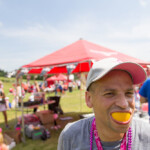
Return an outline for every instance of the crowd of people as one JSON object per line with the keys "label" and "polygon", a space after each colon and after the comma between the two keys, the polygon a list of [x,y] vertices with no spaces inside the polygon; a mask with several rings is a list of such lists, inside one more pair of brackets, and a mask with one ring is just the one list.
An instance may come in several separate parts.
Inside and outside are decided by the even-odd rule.
{"label": "crowd of people", "polygon": [[[8,123],[7,110],[11,108],[20,107],[21,105],[21,99],[22,101],[25,97],[25,94],[28,93],[32,94],[29,97],[29,101],[34,101],[36,93],[42,93],[43,100],[41,101],[45,101],[45,93],[48,92],[54,92],[56,96],[63,94],[65,91],[69,90],[69,85],[72,89],[73,90],[75,88],[80,89],[79,81],[75,82],[73,81],[69,81],[69,83],[61,81],[55,81],[54,84],[48,85],[46,81],[42,82],[39,82],[35,81],[32,83],[30,83],[28,79],[26,83],[21,83],[20,84],[18,79],[17,82],[13,84],[13,87],[10,87],[9,92],[13,95],[14,99],[12,99],[10,103],[9,98],[10,97],[6,97],[4,90],[4,86],[2,81],[0,81],[0,112],[4,113],[3,114],[6,128],[10,128],[9,127]],[[33,113],[36,113],[38,109],[38,107],[36,107],[33,109]],[[49,91],[50,87],[52,90]]]}

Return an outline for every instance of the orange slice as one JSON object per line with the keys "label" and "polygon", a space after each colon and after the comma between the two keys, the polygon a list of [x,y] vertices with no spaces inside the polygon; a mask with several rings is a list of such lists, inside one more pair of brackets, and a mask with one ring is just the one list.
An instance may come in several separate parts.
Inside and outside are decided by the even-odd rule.
{"label": "orange slice", "polygon": [[121,122],[125,122],[129,120],[131,115],[130,113],[126,112],[114,112],[111,114],[114,120]]}

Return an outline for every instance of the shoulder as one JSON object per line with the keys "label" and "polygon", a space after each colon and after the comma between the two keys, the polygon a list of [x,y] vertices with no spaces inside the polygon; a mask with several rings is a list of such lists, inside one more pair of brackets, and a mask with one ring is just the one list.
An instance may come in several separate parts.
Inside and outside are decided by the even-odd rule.
{"label": "shoulder", "polygon": [[73,148],[86,147],[87,145],[85,147],[85,143],[89,142],[90,136],[90,130],[92,122],[92,121],[94,117],[89,117],[91,118],[82,119],[72,123],[67,124],[66,126],[62,131],[59,137],[58,144],[58,150],[71,150]]}
{"label": "shoulder", "polygon": [[150,78],[148,78],[143,84],[140,89],[139,92],[139,94],[145,97],[146,95],[147,97],[148,91],[150,88]]}
{"label": "shoulder", "polygon": [[147,78],[147,79],[144,83],[143,85],[147,85],[148,84],[149,86],[150,82],[150,78]]}
{"label": "shoulder", "polygon": [[148,142],[149,141],[150,143],[150,133],[149,135],[150,131],[150,126],[149,121],[144,119],[138,118],[134,118],[132,122],[133,133],[135,139],[136,138],[137,139],[138,138],[144,142],[144,141]]}
{"label": "shoulder", "polygon": [[149,121],[141,118],[136,118],[132,120],[132,127],[131,125],[132,131],[132,140],[133,138],[132,149],[135,150],[141,150],[141,149],[145,150],[149,150],[150,148],[150,126]]}
{"label": "shoulder", "polygon": [[67,136],[71,135],[72,137],[72,133],[80,133],[81,129],[82,131],[85,130],[89,130],[92,123],[93,117],[88,117],[90,118],[81,119],[72,123],[67,124],[63,131],[63,133],[69,135]]}

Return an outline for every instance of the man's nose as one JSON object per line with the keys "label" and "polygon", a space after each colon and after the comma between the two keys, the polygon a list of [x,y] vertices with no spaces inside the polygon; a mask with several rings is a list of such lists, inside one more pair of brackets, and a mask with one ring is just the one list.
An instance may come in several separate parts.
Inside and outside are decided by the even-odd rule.
{"label": "man's nose", "polygon": [[128,99],[124,94],[120,94],[117,99],[116,101],[116,105],[124,109],[128,107],[129,105]]}

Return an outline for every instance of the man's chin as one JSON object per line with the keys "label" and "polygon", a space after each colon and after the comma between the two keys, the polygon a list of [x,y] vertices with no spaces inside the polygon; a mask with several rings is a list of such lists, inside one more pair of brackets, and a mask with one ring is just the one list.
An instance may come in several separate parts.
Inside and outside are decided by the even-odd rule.
{"label": "man's chin", "polygon": [[115,131],[118,133],[126,133],[128,131],[129,127],[130,126],[126,127],[115,128]]}
{"label": "man's chin", "polygon": [[126,123],[117,123],[111,120],[112,122],[111,121],[111,126],[114,131],[118,133],[126,133],[124,132],[128,131],[129,127],[130,127],[131,121],[133,119],[129,119],[131,120]]}
{"label": "man's chin", "polygon": [[129,124],[117,124],[113,122],[112,127],[113,130],[118,133],[124,133],[128,131],[130,124],[130,122],[127,123]]}

